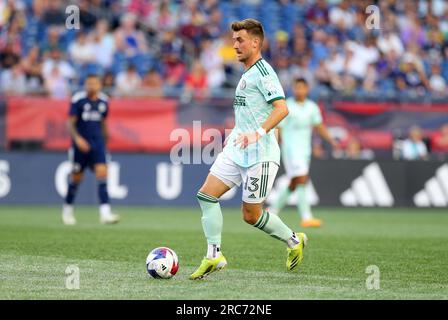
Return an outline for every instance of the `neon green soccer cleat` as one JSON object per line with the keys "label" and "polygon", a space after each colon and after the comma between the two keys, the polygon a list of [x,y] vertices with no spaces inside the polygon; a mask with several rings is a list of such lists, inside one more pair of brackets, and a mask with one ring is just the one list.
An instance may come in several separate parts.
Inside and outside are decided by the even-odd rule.
{"label": "neon green soccer cleat", "polygon": [[209,259],[204,257],[199,267],[194,273],[190,275],[190,279],[192,280],[201,279],[205,277],[209,274],[213,272],[221,270],[227,265],[227,261],[223,255],[220,256],[214,259]]}
{"label": "neon green soccer cleat", "polygon": [[305,233],[296,233],[296,235],[300,242],[295,248],[291,249],[292,248],[287,248],[287,253],[288,253],[287,257],[286,266],[288,271],[297,271],[298,267],[301,263],[303,259],[303,250],[307,243],[308,239]]}

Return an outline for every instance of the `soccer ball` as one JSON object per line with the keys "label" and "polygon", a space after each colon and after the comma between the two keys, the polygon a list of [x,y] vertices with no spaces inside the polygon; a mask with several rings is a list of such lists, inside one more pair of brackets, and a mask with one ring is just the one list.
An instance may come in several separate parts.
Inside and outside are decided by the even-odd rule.
{"label": "soccer ball", "polygon": [[177,273],[179,266],[178,258],[176,253],[172,249],[165,247],[158,247],[151,251],[147,257],[146,262],[146,267],[148,272],[151,277],[156,278],[168,279],[172,277]]}

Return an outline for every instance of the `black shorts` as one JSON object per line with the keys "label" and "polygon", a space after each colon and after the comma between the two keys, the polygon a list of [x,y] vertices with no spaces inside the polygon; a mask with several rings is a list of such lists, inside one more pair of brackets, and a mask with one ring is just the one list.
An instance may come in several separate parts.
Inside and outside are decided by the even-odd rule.
{"label": "black shorts", "polygon": [[73,172],[83,172],[87,167],[93,170],[96,164],[106,164],[108,155],[106,149],[103,147],[99,147],[91,148],[89,152],[85,153],[81,151],[76,147],[72,147],[69,151],[69,158],[73,165]]}

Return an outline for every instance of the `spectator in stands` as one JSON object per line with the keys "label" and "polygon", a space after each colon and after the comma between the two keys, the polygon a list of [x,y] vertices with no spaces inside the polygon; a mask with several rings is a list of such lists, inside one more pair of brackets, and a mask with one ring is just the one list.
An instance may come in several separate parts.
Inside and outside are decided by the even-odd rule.
{"label": "spectator in stands", "polygon": [[7,42],[5,46],[0,52],[0,67],[4,69],[8,69],[20,62],[20,54],[15,51],[14,47],[12,42]]}
{"label": "spectator in stands", "polygon": [[209,20],[205,26],[204,29],[205,36],[215,40],[219,38],[223,33],[222,26],[222,15],[221,11],[217,8],[213,8],[209,15]]}
{"label": "spectator in stands", "polygon": [[318,20],[323,20],[323,23],[328,24],[329,22],[329,10],[328,5],[326,0],[316,0],[314,4],[310,7],[306,13],[306,18],[310,23],[319,24]]}
{"label": "spectator in stands", "polygon": [[158,32],[162,32],[168,30],[173,30],[177,28],[178,24],[177,14],[173,8],[168,1],[160,1],[157,7],[153,8],[145,19],[145,21],[152,30],[156,30]]}
{"label": "spectator in stands", "polygon": [[363,79],[362,88],[364,92],[371,93],[376,93],[378,88],[377,83],[379,79],[379,77],[375,64],[372,63],[368,65],[365,78]]}
{"label": "spectator in stands", "polygon": [[[260,8],[266,4],[259,0],[251,0],[250,6],[255,8],[254,17],[265,23],[267,36],[264,42],[263,57],[278,67],[283,80],[298,72],[308,80],[318,77],[323,85],[316,92],[327,93],[320,89],[330,86],[332,90],[346,94],[364,94],[373,90],[390,95],[431,94],[438,97],[443,95],[448,77],[448,21],[448,6],[441,0],[436,3],[425,0],[413,1],[397,0],[378,1],[381,11],[381,30],[369,30],[365,28],[365,9],[369,1],[327,0],[282,0],[279,4],[282,13],[289,6],[295,6],[298,14],[293,26],[281,16],[265,18]],[[223,5],[217,0],[196,1],[140,0],[78,0],[82,30],[92,37],[95,56],[94,63],[106,71],[113,66],[114,75],[122,64],[130,61],[137,66],[138,72],[146,72],[150,65],[161,69],[168,86],[183,87],[185,80],[185,65],[200,57],[207,70],[214,70],[209,76],[209,88],[234,87],[243,71],[235,59],[235,54],[227,23],[233,16],[238,0],[227,1],[230,6]],[[65,30],[65,1],[0,0],[0,62],[3,68],[9,68],[28,55],[29,49],[37,43],[41,48],[41,54],[46,61],[50,52],[56,49],[65,54],[66,47],[73,47],[72,30]],[[212,39],[212,47],[216,46],[225,75],[224,84],[220,68],[210,68],[206,62],[218,66],[218,62],[204,57],[212,57],[207,40]],[[67,63],[80,64],[73,48]],[[108,24],[116,28],[113,37],[108,30]],[[82,81],[84,71],[77,68],[76,72]],[[286,46],[280,40],[289,37]],[[342,59],[347,61],[341,72]],[[376,77],[377,88],[371,87]],[[312,58],[308,61],[302,60],[303,56]],[[411,60],[414,67],[405,66]],[[287,34],[276,27],[288,30]],[[65,71],[60,67],[61,75]]]}
{"label": "spectator in stands", "polygon": [[236,58],[236,53],[233,47],[233,43],[232,36],[231,32],[227,32],[227,33],[223,35],[218,43],[218,47],[217,50],[222,62],[224,68],[226,81],[225,86],[228,87],[234,87],[239,80],[239,74],[240,67]]}
{"label": "spectator in stands", "polygon": [[211,88],[217,88],[221,87],[225,80],[225,74],[224,70],[221,56],[219,54],[217,45],[210,39],[204,39],[201,44],[201,48],[200,61],[203,67],[207,70],[208,86]]}
{"label": "spectator in stands", "polygon": [[14,12],[11,21],[8,26],[8,27],[4,32],[0,32],[0,50],[6,46],[7,44],[12,46],[12,51],[20,55],[22,52],[23,41],[22,36],[22,31],[25,18],[18,13]]}
{"label": "spectator in stands", "polygon": [[350,5],[349,1],[345,0],[340,0],[339,4],[330,9],[329,14],[329,18],[330,22],[338,28],[342,30],[347,30],[353,27],[356,22],[356,14],[350,10]]}
{"label": "spectator in stands", "polygon": [[46,25],[56,25],[60,26],[65,25],[66,16],[65,15],[65,7],[62,6],[61,0],[51,0],[53,1],[48,1],[48,6],[44,12],[43,21]]}
{"label": "spectator in stands", "polygon": [[63,74],[60,65],[54,63],[51,68],[48,74],[46,75],[44,85],[47,92],[51,98],[58,99],[64,99],[70,96],[70,85],[68,79]]}
{"label": "spectator in stands", "polygon": [[421,129],[417,126],[412,126],[409,131],[409,138],[404,141],[402,147],[402,155],[403,159],[408,160],[428,160],[428,152],[427,147],[423,140],[423,135]]}
{"label": "spectator in stands", "polygon": [[57,49],[53,49],[50,53],[48,57],[44,59],[42,70],[42,75],[45,83],[50,76],[53,80],[60,77],[60,78],[64,79],[64,83],[73,79],[76,77],[76,72],[74,68],[70,64],[68,61],[62,59],[62,53]]}
{"label": "spectator in stands", "polygon": [[71,59],[76,65],[81,66],[91,63],[95,62],[95,48],[91,40],[84,31],[81,31],[77,34],[75,42],[71,43],[68,49],[68,52]]}
{"label": "spectator in stands", "polygon": [[116,49],[123,53],[129,58],[135,57],[137,54],[146,53],[147,51],[147,46],[146,39],[142,31],[137,29],[137,16],[132,13],[125,13],[122,17],[120,21],[120,25],[115,32]]}
{"label": "spectator in stands", "polygon": [[118,95],[126,96],[130,96],[140,87],[141,83],[141,78],[137,72],[134,65],[130,64],[125,71],[121,72],[117,75],[116,82],[116,90]]}
{"label": "spectator in stands", "polygon": [[36,45],[29,50],[28,55],[21,60],[21,65],[25,74],[27,79],[27,83],[28,91],[32,93],[38,91],[43,83],[42,72],[42,62],[40,58],[40,51],[38,46]]}
{"label": "spectator in stands", "polygon": [[99,14],[98,10],[95,10],[95,5],[92,0],[90,5],[89,1],[85,0],[79,0],[78,6],[80,11],[79,12],[79,18],[82,29],[86,30],[87,31],[91,30],[95,25],[97,21],[97,15],[91,12],[93,11],[97,11],[94,13]]}
{"label": "spectator in stands", "polygon": [[439,64],[432,64],[431,67],[431,74],[429,80],[429,87],[432,93],[433,93],[437,96],[447,96],[447,85],[446,80],[442,77],[441,73],[441,69]]}
{"label": "spectator in stands", "polygon": [[145,96],[156,97],[162,97],[163,95],[163,81],[162,76],[158,73],[156,69],[152,69],[147,72],[143,78],[143,79],[142,83],[140,87],[144,91],[141,93]]}
{"label": "spectator in stands", "polygon": [[432,149],[437,152],[443,152],[448,153],[448,122],[441,127],[439,131],[434,134],[431,141]]}
{"label": "spectator in stands", "polygon": [[343,158],[345,159],[356,160],[370,160],[374,158],[374,154],[372,150],[368,149],[363,149],[360,142],[357,138],[353,137],[348,140],[348,141],[345,148]]}
{"label": "spectator in stands", "polygon": [[428,86],[428,82],[425,74],[423,70],[417,67],[413,59],[408,57],[404,59],[399,72],[396,77],[396,83],[397,89],[402,93],[409,94],[414,94],[421,95],[425,93],[425,90]]}
{"label": "spectator in stands", "polygon": [[178,88],[182,86],[185,79],[186,67],[184,63],[181,59],[177,54],[172,54],[165,62],[163,68],[164,68],[163,75],[165,83],[170,87],[174,88]]}
{"label": "spectator in stands", "polygon": [[380,51],[386,55],[388,55],[392,50],[399,58],[404,52],[404,47],[402,42],[399,36],[394,32],[388,28],[385,28],[377,40],[377,45]]}
{"label": "spectator in stands", "polygon": [[107,71],[103,76],[102,81],[103,87],[106,92],[110,95],[112,96],[115,83],[115,79],[114,75],[111,71]]}
{"label": "spectator in stands", "polygon": [[207,74],[204,69],[203,65],[202,65],[200,60],[195,60],[192,64],[190,71],[186,76],[185,85],[185,91],[188,96],[192,96],[199,99],[206,97],[208,93],[208,81]]}
{"label": "spectator in stands", "polygon": [[27,88],[26,77],[21,65],[18,63],[14,65],[9,69],[3,70],[0,77],[0,88],[2,93],[8,95],[13,95],[22,94],[26,93]]}
{"label": "spectator in stands", "polygon": [[205,30],[205,26],[207,22],[207,17],[203,11],[199,7],[198,1],[185,1],[182,5],[179,15],[180,30],[180,34],[194,43],[195,46],[199,46],[200,41],[203,34]]}
{"label": "spectator in stands", "polygon": [[109,31],[109,23],[106,19],[102,19],[97,22],[94,32],[93,30],[93,44],[92,44],[94,48],[95,62],[100,65],[105,69],[109,68],[112,64],[116,46],[115,43],[115,39]]}
{"label": "spectator in stands", "polygon": [[63,51],[62,45],[60,41],[60,27],[54,26],[52,26],[47,29],[47,34],[46,41],[42,44],[41,51],[43,53],[44,57],[47,57],[51,51],[56,50]]}

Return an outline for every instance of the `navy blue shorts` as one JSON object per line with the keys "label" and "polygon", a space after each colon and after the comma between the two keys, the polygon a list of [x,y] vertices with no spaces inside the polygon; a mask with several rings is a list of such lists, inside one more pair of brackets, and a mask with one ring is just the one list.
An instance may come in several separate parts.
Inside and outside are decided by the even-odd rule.
{"label": "navy blue shorts", "polygon": [[95,164],[102,164],[102,163],[106,164],[108,156],[106,149],[103,147],[98,147],[92,148],[89,152],[85,153],[81,151],[76,147],[72,147],[69,151],[69,157],[73,165],[73,172],[84,172],[85,168],[89,168],[93,171]]}

